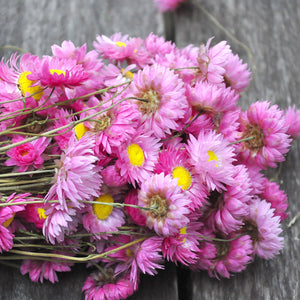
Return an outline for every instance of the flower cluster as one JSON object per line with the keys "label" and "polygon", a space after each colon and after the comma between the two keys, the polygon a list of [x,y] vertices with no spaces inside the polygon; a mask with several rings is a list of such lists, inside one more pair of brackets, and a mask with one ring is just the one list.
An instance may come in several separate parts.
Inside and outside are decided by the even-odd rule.
{"label": "flower cluster", "polygon": [[[192,44],[180,49],[173,43],[151,33],[145,40],[117,33],[109,37],[99,35],[94,43],[94,50],[88,52],[85,45],[77,48],[70,40],[52,47],[52,56],[37,57],[28,53],[22,56],[15,54],[8,60],[2,59],[0,66],[0,169],[0,251],[31,256],[21,262],[21,274],[28,274],[33,281],[58,281],[57,272],[69,271],[76,261],[85,261],[92,270],[83,287],[86,299],[121,299],[130,295],[138,288],[140,273],[153,275],[163,268],[165,260],[184,265],[193,270],[207,270],[210,276],[229,278],[232,273],[242,271],[256,256],[266,259],[273,258],[283,247],[281,223],[287,216],[287,197],[276,182],[270,181],[262,172],[269,167],[274,168],[284,160],[293,139],[300,135],[300,111],[293,106],[284,111],[268,101],[254,102],[245,112],[236,104],[250,82],[251,74],[247,64],[234,54],[225,40],[212,46],[212,39],[198,47]],[[31,255],[34,251],[39,253],[40,261]],[[17,250],[22,243],[22,251]]]}

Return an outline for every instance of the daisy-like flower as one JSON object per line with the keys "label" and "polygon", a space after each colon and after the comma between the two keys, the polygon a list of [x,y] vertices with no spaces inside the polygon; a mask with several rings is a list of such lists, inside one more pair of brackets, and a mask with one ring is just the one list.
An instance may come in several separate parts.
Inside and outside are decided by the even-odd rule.
{"label": "daisy-like flower", "polygon": [[224,80],[227,87],[229,86],[232,89],[236,92],[240,94],[242,92],[247,88],[250,82],[251,78],[250,79],[251,73],[247,64],[243,64],[242,60],[240,59],[238,55],[233,55],[235,54],[231,53],[228,55],[227,62],[225,69]]}
{"label": "daisy-like flower", "polygon": [[[9,251],[13,246],[13,238],[14,236],[13,231],[15,231],[11,227],[14,220],[15,214],[24,210],[26,205],[22,204],[18,205],[17,204],[15,205],[8,206],[2,207],[0,209],[0,252],[1,254],[3,250],[5,251]],[[14,193],[6,199],[6,203],[13,202],[22,202],[27,201],[23,199],[31,194],[28,193],[24,194],[18,194]]]}
{"label": "daisy-like flower", "polygon": [[221,134],[217,134],[215,131],[205,132],[201,131],[197,139],[194,136],[190,135],[188,141],[187,150],[190,156],[189,162],[194,168],[194,169],[202,183],[206,184],[210,190],[216,189],[217,191],[224,190],[226,184],[233,184],[233,179],[234,169],[232,164],[234,160],[234,152],[232,147],[227,145],[228,144]]}
{"label": "daisy-like flower", "polygon": [[[164,268],[162,264],[163,258],[161,253],[162,241],[162,237],[154,236],[156,237],[151,237],[139,243],[134,244],[124,249],[120,250],[115,253],[110,254],[109,256],[122,262],[116,266],[116,271],[121,272],[128,270],[130,270],[130,280],[134,283],[134,287],[137,288],[137,285],[140,272],[147,274],[153,275],[157,274],[157,269],[162,269]],[[133,241],[137,236],[133,237],[126,235],[122,235],[117,238],[117,242],[122,244],[123,245],[127,244]],[[118,244],[112,247],[108,247],[105,251],[112,250],[120,246],[120,244]]]}
{"label": "daisy-like flower", "polygon": [[233,181],[231,185],[226,185],[226,190],[221,192],[215,190],[210,193],[209,201],[209,206],[203,214],[209,227],[216,231],[217,229],[227,235],[228,234],[239,229],[243,223],[243,219],[249,214],[248,207],[249,202],[251,199],[251,192],[252,190],[250,180],[245,165],[238,165],[234,167]]}
{"label": "daisy-like flower", "polygon": [[129,103],[124,101],[120,103],[112,108],[109,108],[121,99],[117,97],[112,101],[106,100],[106,98],[102,101],[106,102],[98,108],[89,110],[87,113],[82,113],[81,117],[83,118],[96,113],[99,111],[108,110],[92,118],[96,121],[90,121],[84,122],[85,130],[88,130],[95,134],[96,146],[101,148],[105,150],[109,154],[116,151],[115,148],[119,148],[124,142],[132,137],[136,133],[136,129],[140,122],[140,116],[136,109]]}
{"label": "daisy-like flower", "polygon": [[202,227],[202,223],[195,219],[196,214],[195,215],[189,216],[190,222],[184,227],[180,229],[180,233],[173,236],[167,237],[163,240],[162,250],[164,257],[176,263],[179,262],[183,264],[188,266],[195,263],[198,257],[197,253],[198,251],[199,238],[199,234],[198,230]]}
{"label": "daisy-like flower", "polygon": [[43,233],[46,238],[50,243],[55,244],[55,240],[56,242],[61,243],[65,240],[65,236],[70,234],[76,231],[78,223],[79,223],[81,215],[75,209],[70,207],[66,210],[64,207],[57,203],[54,204],[50,204],[52,205],[46,209],[42,217],[45,218],[43,225]]}
{"label": "daisy-like flower", "polygon": [[125,299],[129,296],[133,294],[136,289],[134,287],[134,283],[130,280],[130,276],[129,272],[122,273],[118,273],[111,267],[104,269],[106,270],[105,274],[98,271],[93,273],[89,276],[87,278],[82,289],[85,294],[85,300],[106,300],[108,299],[113,300]]}
{"label": "daisy-like flower", "polygon": [[26,77],[30,80],[35,81],[41,84],[41,86],[56,87],[64,87],[71,88],[79,85],[89,78],[89,73],[85,72],[82,66],[76,63],[76,60],[72,59],[68,59],[46,56],[44,56],[41,62],[41,68],[36,71],[36,73],[31,73]]}
{"label": "daisy-like flower", "polygon": [[263,192],[259,196],[263,199],[270,203],[272,208],[274,209],[274,216],[280,216],[281,221],[287,218],[289,213],[285,213],[288,207],[287,199],[287,195],[281,190],[280,189],[279,185],[275,182],[270,182],[268,178],[264,178],[263,185]]}
{"label": "daisy-like flower", "polygon": [[148,178],[148,176],[152,173],[153,169],[158,157],[159,150],[161,145],[159,142],[159,140],[149,133],[143,133],[139,130],[135,136],[125,142],[121,146],[118,150],[118,158],[115,163],[117,169],[119,169],[120,176],[123,177],[130,183],[135,187],[137,182],[139,184]]}
{"label": "daisy-like flower", "polygon": [[149,57],[148,53],[143,46],[143,40],[140,38],[131,38],[127,35],[122,36],[122,33],[116,33],[109,38],[105,35],[97,36],[96,40],[94,44],[95,49],[104,57],[102,58],[108,59],[111,61],[117,61],[122,62],[126,60],[129,64],[136,64],[143,67],[149,62]]}
{"label": "daisy-like flower", "polygon": [[44,280],[44,279],[48,280],[52,283],[58,282],[58,278],[56,272],[66,272],[71,271],[71,268],[72,264],[63,262],[44,261],[40,260],[24,260],[22,263],[20,270],[22,275],[24,275],[28,272],[30,279],[34,282],[38,282],[39,280],[42,284]]}
{"label": "daisy-like flower", "polygon": [[[15,169],[19,172],[23,172],[34,169],[34,168],[38,169],[42,168],[44,160],[43,153],[50,142],[50,138],[42,137],[37,139],[30,142],[19,145],[8,150],[6,153],[9,158],[4,164],[7,166],[16,166]],[[21,141],[24,138],[17,138],[19,137],[11,139],[13,143]]]}
{"label": "daisy-like flower", "polygon": [[251,239],[249,235],[245,235],[235,239],[231,241],[215,241],[214,245],[216,248],[216,255],[212,261],[212,266],[208,270],[208,274],[212,277],[219,278],[219,274],[223,277],[229,278],[232,272],[240,272],[245,269],[248,263],[252,261],[253,257],[253,247]]}
{"label": "daisy-like flower", "polygon": [[187,98],[189,103],[195,110],[215,115],[231,110],[235,109],[237,101],[238,101],[239,95],[234,92],[231,88],[218,87],[217,85],[206,82],[200,81],[195,84],[192,88],[187,89]]}
{"label": "daisy-like flower", "polygon": [[43,95],[42,87],[36,84],[36,81],[31,80],[27,77],[33,72],[36,72],[40,66],[40,60],[38,56],[32,55],[27,53],[20,57],[15,54],[10,58],[9,64],[2,59],[0,65],[0,76],[1,80],[13,86],[15,90],[19,92],[19,97],[15,97],[14,100],[22,96],[28,96],[34,94],[32,97],[37,101],[39,101]]}
{"label": "daisy-like flower", "polygon": [[179,147],[169,146],[159,153],[159,159],[155,167],[155,173],[164,173],[165,175],[169,174],[174,178],[178,178],[178,185],[186,195],[186,196],[192,200],[190,208],[193,210],[200,207],[206,202],[207,192],[206,188],[198,179],[197,175],[193,173],[192,167],[187,164],[189,156],[186,150],[183,150]]}
{"label": "daisy-like flower", "polygon": [[212,47],[210,47],[211,42],[213,38],[210,38],[205,46],[203,43],[197,51],[193,49],[189,53],[190,58],[194,62],[194,66],[199,66],[199,70],[196,71],[195,76],[196,79],[201,81],[204,80],[209,82],[213,84],[220,84],[224,82],[224,76],[226,71],[225,68],[228,63],[228,58],[231,52],[230,47],[225,40],[217,44]]}
{"label": "daisy-like flower", "polygon": [[190,204],[191,200],[186,197],[178,185],[178,179],[174,179],[169,175],[165,175],[161,173],[159,174],[155,174],[145,180],[141,185],[141,189],[138,195],[138,205],[151,209],[147,211],[142,210],[146,217],[146,226],[154,230],[158,235],[169,236],[179,233],[181,228],[185,227],[188,224],[189,220],[187,216],[190,211],[188,207]]}
{"label": "daisy-like flower", "polygon": [[284,154],[286,154],[290,145],[291,140],[286,133],[287,130],[285,118],[283,111],[279,109],[277,105],[270,106],[270,102],[266,101],[261,102],[256,102],[252,104],[247,111],[241,114],[240,123],[241,121],[241,139],[250,139],[240,143],[237,149],[240,159],[247,164],[256,164],[264,170],[267,166],[276,167],[276,162],[280,162],[284,160]]}
{"label": "daisy-like flower", "polygon": [[167,11],[172,11],[176,10],[176,9],[180,3],[186,1],[184,0],[154,0],[155,3],[158,9],[161,13],[163,13]]}
{"label": "daisy-like flower", "polygon": [[88,200],[92,196],[98,196],[102,181],[100,173],[100,168],[94,163],[98,160],[93,151],[95,145],[95,141],[91,136],[87,135],[83,137],[78,141],[74,135],[69,141],[68,146],[62,155],[60,160],[56,162],[58,166],[54,177],[53,184],[45,197],[45,200],[58,198],[59,201],[66,211],[68,210],[67,200],[71,200],[72,207],[77,208],[83,207],[83,204],[78,201],[83,200]]}
{"label": "daisy-like flower", "polygon": [[169,53],[175,50],[177,46],[170,41],[165,41],[164,37],[161,37],[156,35],[152,33],[150,33],[145,40],[145,48],[151,53],[153,62],[155,62],[158,55],[159,56],[164,56]]}
{"label": "daisy-like flower", "polygon": [[84,227],[88,232],[93,233],[96,239],[106,239],[110,236],[113,234],[107,234],[104,232],[111,232],[118,231],[118,227],[122,226],[125,222],[124,218],[124,214],[122,210],[111,205],[108,205],[114,203],[114,198],[109,194],[104,194],[93,200],[98,203],[95,203],[91,205],[87,205],[84,213],[82,219],[82,223]]}
{"label": "daisy-like flower", "polygon": [[246,220],[244,220],[243,232],[250,235],[254,246],[254,251],[256,255],[265,259],[270,259],[277,255],[283,247],[283,237],[279,236],[282,231],[280,227],[280,216],[274,216],[274,210],[271,206],[271,204],[265,201],[258,198],[253,198],[249,206],[250,211],[249,215]]}
{"label": "daisy-like flower", "polygon": [[181,130],[179,121],[184,118],[188,108],[183,81],[171,70],[163,66],[154,63],[152,66],[146,66],[144,69],[137,72],[130,87],[133,96],[141,99],[145,99],[146,101],[142,101],[134,100],[142,116],[142,122],[144,123],[145,131],[152,130],[157,138],[163,138],[173,130]]}
{"label": "daisy-like flower", "polygon": [[300,110],[295,108],[295,104],[287,109],[286,114],[285,112],[286,120],[285,127],[287,127],[287,131],[286,133],[290,135],[294,139],[300,135]]}

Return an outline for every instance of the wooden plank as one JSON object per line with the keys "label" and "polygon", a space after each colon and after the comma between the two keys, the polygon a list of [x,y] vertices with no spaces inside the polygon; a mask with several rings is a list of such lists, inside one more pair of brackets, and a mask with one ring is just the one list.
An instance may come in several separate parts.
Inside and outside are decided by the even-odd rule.
{"label": "wooden plank", "polygon": [[[72,40],[77,47],[87,42],[88,50],[91,50],[97,34],[104,34],[109,36],[117,32],[144,38],[151,32],[161,35],[163,31],[163,19],[154,6],[153,2],[143,0],[142,5],[135,5],[133,10],[132,0],[67,0],[63,1],[55,0],[50,1],[44,0],[0,0],[0,29],[0,47],[7,44],[17,46],[37,55],[51,54],[51,44],[60,44],[64,40]],[[68,298],[73,300],[82,299],[81,289],[88,273],[83,266],[76,266],[73,272],[59,274],[59,283],[54,285],[48,282],[41,284],[31,282],[27,275],[23,277],[19,271],[0,265],[0,300],[35,299],[64,299]],[[130,299],[178,299],[176,269],[173,265],[164,270],[160,271],[156,277],[144,276],[141,281],[139,291]],[[13,51],[1,49],[0,55],[8,57]]]}
{"label": "wooden plank", "polygon": [[[198,45],[214,35],[213,45],[225,39],[229,41],[234,52],[239,54],[245,62],[250,62],[246,50],[228,37],[197,5],[200,4],[240,41],[249,47],[254,56],[256,68],[251,86],[242,97],[241,102],[242,107],[247,108],[250,103],[259,100],[269,100],[282,108],[286,108],[292,104],[296,104],[300,109],[299,96],[300,44],[298,35],[300,26],[299,11],[299,4],[298,0],[284,1],[280,0],[266,1],[258,1],[214,0],[208,1],[192,0],[181,6],[176,15],[176,40],[179,46],[183,47],[191,43]],[[291,151],[282,165],[282,169],[279,175],[279,183],[288,195],[290,216],[284,223],[285,246],[280,255],[269,261],[258,259],[243,272],[229,279],[218,280],[209,278],[207,272],[191,273],[193,294],[193,300],[222,299],[300,299],[299,245],[300,219],[291,228],[287,228],[287,224],[299,210],[300,179],[300,140],[293,142]]]}

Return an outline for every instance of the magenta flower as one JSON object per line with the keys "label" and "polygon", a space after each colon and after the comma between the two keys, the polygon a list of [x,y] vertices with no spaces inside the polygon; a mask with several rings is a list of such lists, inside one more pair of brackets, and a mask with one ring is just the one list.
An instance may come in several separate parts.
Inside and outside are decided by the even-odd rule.
{"label": "magenta flower", "polygon": [[102,273],[98,271],[93,273],[89,276],[87,278],[82,289],[84,291],[86,300],[104,300],[108,299],[113,300],[125,299],[129,296],[133,294],[136,289],[134,287],[134,283],[130,279],[130,275],[128,272],[119,274],[120,273],[115,272],[113,268],[106,268],[106,274],[102,274]]}
{"label": "magenta flower", "polygon": [[300,110],[295,108],[295,104],[287,109],[286,114],[285,112],[286,120],[285,127],[287,127],[287,131],[286,133],[290,135],[294,139],[300,135]]}
{"label": "magenta flower", "polygon": [[35,73],[29,74],[27,78],[30,80],[40,82],[41,86],[56,87],[64,87],[71,88],[80,85],[89,78],[89,74],[84,71],[82,65],[78,65],[74,59],[68,59],[46,56],[44,56],[41,62],[41,68]]}
{"label": "magenta flower", "polygon": [[[28,170],[32,170],[34,168],[38,169],[42,168],[44,160],[43,153],[50,142],[50,138],[42,137],[30,142],[20,145],[12,148],[6,152],[7,156],[11,157],[4,163],[7,166],[16,166],[16,170],[19,172],[24,172]],[[17,142],[21,140],[17,138],[12,140],[13,142]]]}
{"label": "magenta flower", "polygon": [[24,275],[29,272],[29,275],[30,279],[34,282],[38,282],[39,280],[42,284],[44,280],[44,279],[48,280],[52,283],[58,282],[58,278],[56,272],[66,272],[71,271],[71,267],[72,265],[71,263],[61,262],[47,261],[37,260],[24,260],[22,263],[20,270],[23,276]]}
{"label": "magenta flower", "polygon": [[240,143],[237,149],[240,159],[247,164],[256,164],[264,170],[267,166],[276,167],[276,162],[284,161],[284,154],[286,154],[290,145],[291,140],[286,133],[287,130],[285,117],[283,111],[279,109],[277,105],[270,106],[270,102],[266,101],[262,102],[256,102],[252,104],[247,111],[241,114],[241,132],[242,130],[241,138],[251,138],[250,140]]}
{"label": "magenta flower", "polygon": [[188,208],[191,200],[187,198],[178,185],[178,179],[174,179],[169,175],[165,175],[162,173],[153,175],[146,180],[141,185],[141,189],[138,195],[138,206],[149,208],[152,210],[142,210],[142,211],[146,217],[146,226],[155,231],[158,235],[169,236],[179,233],[180,229],[187,225],[189,220],[187,216],[190,212]]}
{"label": "magenta flower", "polygon": [[[145,226],[146,224],[146,218],[144,214],[142,214],[141,210],[138,208],[133,207],[129,206],[125,206],[125,209],[127,213],[130,217],[133,222],[141,226]],[[138,203],[138,190],[136,189],[131,189],[133,190],[129,191],[124,200],[125,204],[137,205]]]}
{"label": "magenta flower", "polygon": [[161,13],[163,13],[167,11],[174,11],[178,7],[179,3],[186,1],[184,0],[154,0],[155,3],[158,9]]}
{"label": "magenta flower", "polygon": [[214,242],[214,246],[216,247],[216,257],[212,260],[213,264],[208,270],[208,274],[212,277],[219,278],[219,274],[223,277],[229,278],[232,272],[240,272],[245,269],[248,263],[252,261],[253,257],[253,247],[251,239],[249,235],[245,235],[228,242],[227,241],[221,242]]}

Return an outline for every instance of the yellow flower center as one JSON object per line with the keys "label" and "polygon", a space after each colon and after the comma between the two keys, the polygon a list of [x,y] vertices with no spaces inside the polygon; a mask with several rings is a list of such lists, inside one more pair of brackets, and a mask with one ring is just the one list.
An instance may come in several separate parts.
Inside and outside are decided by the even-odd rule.
{"label": "yellow flower center", "polygon": [[3,223],[2,225],[6,228],[11,224],[14,218],[15,214],[14,213],[12,217],[8,219],[4,222]]}
{"label": "yellow flower center", "polygon": [[177,167],[175,167],[172,172],[173,178],[178,178],[178,186],[182,186],[181,187],[183,190],[187,190],[190,186],[192,181],[192,178],[188,170],[183,167],[179,166]]}
{"label": "yellow flower center", "polygon": [[40,219],[46,219],[47,217],[45,214],[45,210],[42,208],[38,208],[38,214]]}
{"label": "yellow flower center", "polygon": [[[180,234],[185,235],[186,235],[186,227],[184,227],[180,229]],[[185,243],[186,239],[185,237],[182,241],[182,243]]]}
{"label": "yellow flower center", "polygon": [[119,47],[126,47],[126,43],[119,41],[115,42],[115,44]]}
{"label": "yellow flower center", "polygon": [[135,144],[132,144],[127,147],[127,152],[131,165],[141,167],[144,161],[144,154],[142,149],[139,145]]}
{"label": "yellow flower center", "polygon": [[[109,205],[101,204],[93,204],[93,212],[97,217],[100,220],[105,220],[109,217],[113,210],[113,206]],[[95,200],[96,202],[103,203],[114,203],[114,201],[111,195],[107,194],[103,195],[102,195]]]}
{"label": "yellow flower center", "polygon": [[218,158],[216,154],[212,151],[208,150],[210,151],[207,151],[208,155],[209,156],[208,161],[213,161],[213,160],[217,162],[216,165],[217,168],[218,166]]}
{"label": "yellow flower center", "polygon": [[75,134],[78,140],[80,140],[84,134],[88,131],[90,130],[83,124],[85,123],[81,123],[77,124],[74,128]]}
{"label": "yellow flower center", "polygon": [[121,71],[124,77],[128,79],[132,80],[134,75],[132,72],[128,71],[127,70],[124,74],[124,68],[122,68]]}
{"label": "yellow flower center", "polygon": [[25,71],[21,73],[18,80],[18,87],[21,92],[22,96],[25,96],[27,92],[28,93],[31,94],[38,93],[34,95],[32,96],[37,102],[42,96],[42,88],[39,86],[32,86],[35,82],[28,79],[27,80],[27,75],[31,74],[31,72],[29,71]]}
{"label": "yellow flower center", "polygon": [[58,75],[62,75],[60,74],[66,75],[65,71],[58,69],[51,69],[49,70],[52,75],[57,74]]}
{"label": "yellow flower center", "polygon": [[128,248],[127,247],[126,252],[127,257],[131,257],[133,254],[133,252]]}

